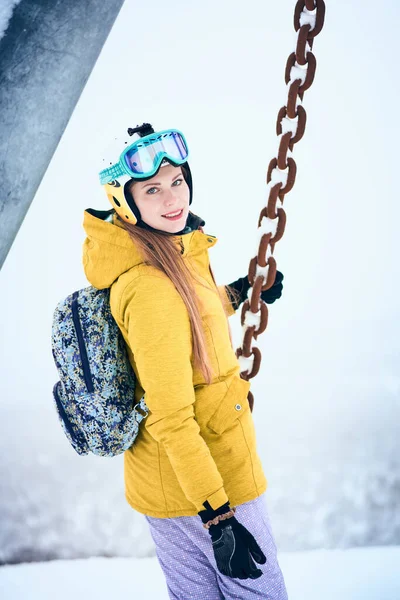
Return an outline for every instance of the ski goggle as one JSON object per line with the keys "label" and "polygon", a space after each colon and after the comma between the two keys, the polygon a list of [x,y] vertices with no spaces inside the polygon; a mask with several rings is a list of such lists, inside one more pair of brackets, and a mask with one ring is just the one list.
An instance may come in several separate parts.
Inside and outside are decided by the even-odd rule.
{"label": "ski goggle", "polygon": [[150,134],[139,139],[124,149],[119,158],[118,162],[103,170],[99,174],[101,186],[108,183],[124,175],[137,179],[150,178],[156,173],[165,157],[178,166],[186,162],[189,153],[187,144],[183,133],[175,129],[170,129]]}

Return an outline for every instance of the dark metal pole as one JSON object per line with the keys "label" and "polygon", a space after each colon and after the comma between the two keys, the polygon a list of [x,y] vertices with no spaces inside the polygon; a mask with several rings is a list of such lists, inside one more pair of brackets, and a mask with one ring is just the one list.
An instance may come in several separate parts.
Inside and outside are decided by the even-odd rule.
{"label": "dark metal pole", "polygon": [[108,0],[101,2],[94,0],[23,0],[15,8],[7,30],[0,43],[0,264],[1,268],[83,89],[121,7],[124,0]]}

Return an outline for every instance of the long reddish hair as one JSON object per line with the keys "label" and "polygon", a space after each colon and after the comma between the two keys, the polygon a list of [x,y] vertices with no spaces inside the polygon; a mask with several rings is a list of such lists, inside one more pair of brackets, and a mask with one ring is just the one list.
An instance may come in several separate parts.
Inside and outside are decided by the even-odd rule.
{"label": "long reddish hair", "polygon": [[[145,263],[158,269],[167,275],[174,285],[181,297],[188,311],[192,335],[192,345],[194,366],[200,370],[207,384],[212,382],[212,373],[210,360],[207,351],[198,298],[195,292],[194,279],[201,285],[206,286],[194,276],[188,268],[179,249],[168,233],[160,232],[153,232],[128,223],[117,217],[119,221],[128,232],[134,244],[142,254]],[[215,285],[215,292],[220,295],[213,272],[210,265],[210,272]],[[232,298],[236,299],[238,293],[233,289],[227,288],[228,293],[232,294]],[[228,320],[228,328],[232,346],[232,336]],[[221,298],[227,320],[228,318],[224,303]]]}

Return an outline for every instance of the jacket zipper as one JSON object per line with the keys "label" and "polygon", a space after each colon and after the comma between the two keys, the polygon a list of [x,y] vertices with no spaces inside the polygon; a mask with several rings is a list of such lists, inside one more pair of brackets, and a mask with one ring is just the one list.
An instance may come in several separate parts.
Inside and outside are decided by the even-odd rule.
{"label": "jacket zipper", "polygon": [[80,322],[78,308],[78,293],[77,291],[73,293],[71,306],[74,325],[76,332],[78,340],[79,349],[82,362],[84,378],[88,393],[94,393],[94,388],[92,376],[90,369],[89,364],[87,353]]}

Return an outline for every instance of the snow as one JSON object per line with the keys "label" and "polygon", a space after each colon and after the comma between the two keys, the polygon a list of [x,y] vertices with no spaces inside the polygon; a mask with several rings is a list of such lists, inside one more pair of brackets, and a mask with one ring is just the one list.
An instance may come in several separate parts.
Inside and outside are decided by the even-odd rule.
{"label": "snow", "polygon": [[[144,600],[169,600],[163,573],[156,557],[139,559],[127,558],[97,558],[57,561],[3,567],[0,571],[0,596],[6,600],[68,600],[82,600],[87,597],[105,600],[112,598],[140,598]],[[285,578],[289,600],[400,600],[400,547],[372,547],[343,550],[319,550],[306,552],[280,553],[279,562]]]}
{"label": "snow", "polygon": [[22,0],[2,0],[0,7],[0,40],[5,34],[14,9],[20,2]]}

